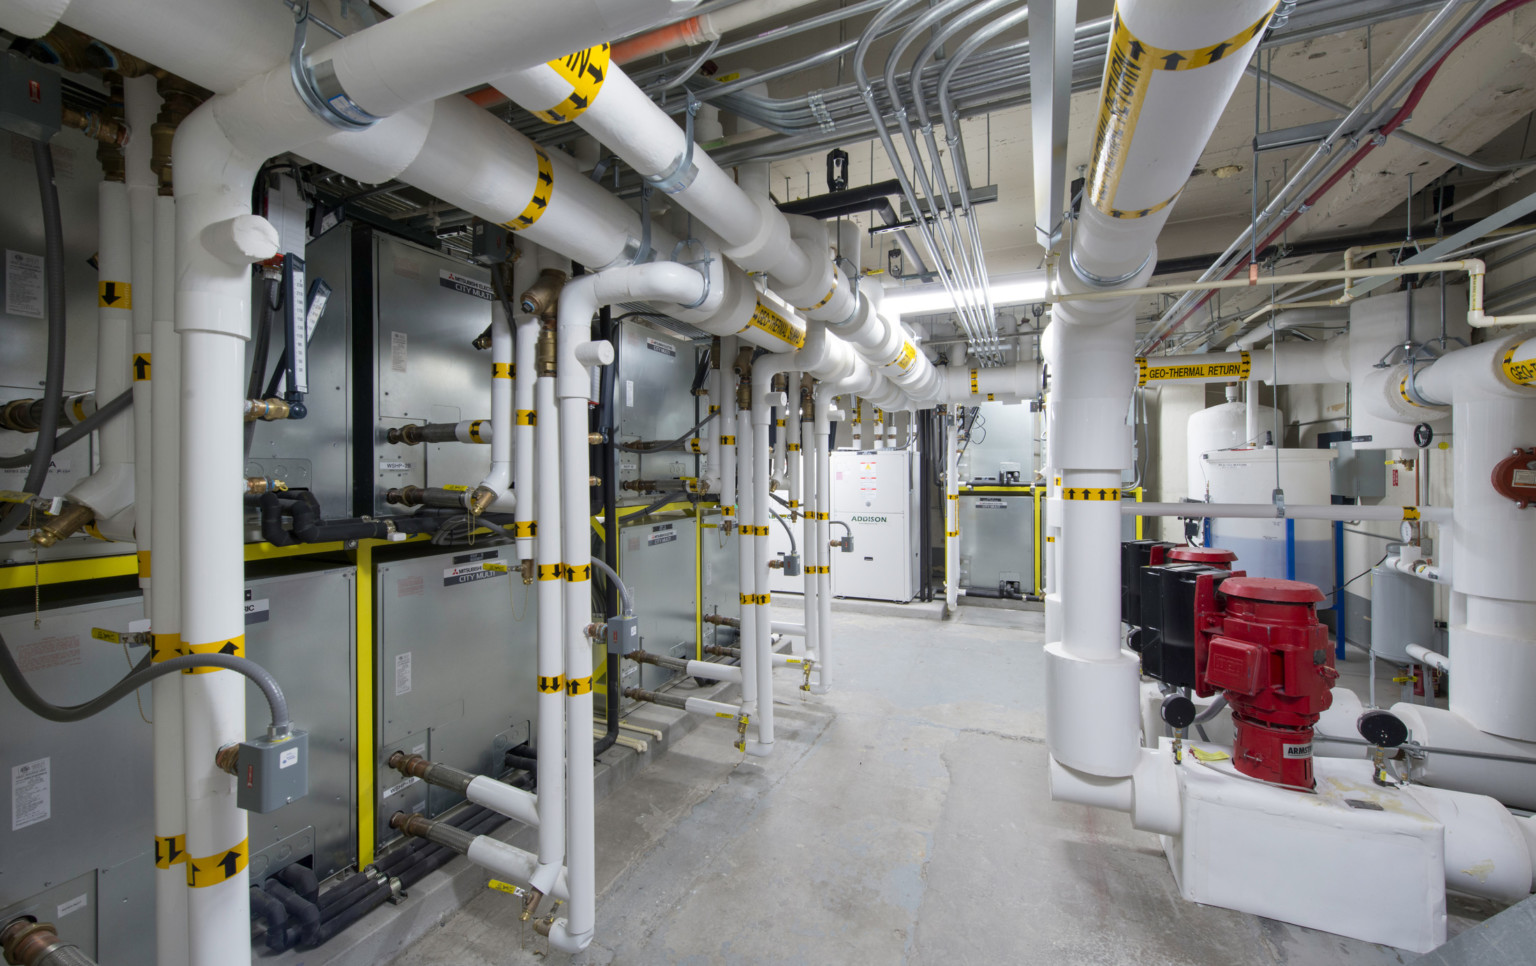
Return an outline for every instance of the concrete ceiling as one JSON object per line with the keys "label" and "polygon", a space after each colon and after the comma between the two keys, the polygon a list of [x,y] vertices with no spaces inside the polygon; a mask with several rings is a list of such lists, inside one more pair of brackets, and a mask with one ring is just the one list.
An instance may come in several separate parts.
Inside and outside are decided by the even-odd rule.
{"label": "concrete ceiling", "polygon": [[[1530,156],[1529,121],[1536,104],[1536,7],[1515,11],[1461,45],[1441,71],[1405,129],[1463,153],[1498,162]],[[1249,224],[1253,202],[1255,129],[1272,130],[1338,118],[1331,110],[1245,77],[1228,105],[1159,242],[1161,259],[1220,251]],[[1037,268],[1045,254],[1034,238],[1029,106],[1005,109],[961,123],[974,185],[996,184],[1000,200],[979,209],[978,222],[992,275]],[[1395,138],[1379,148],[1288,232],[1290,242],[1402,223],[1410,173],[1417,192],[1455,167],[1444,159]],[[1427,18],[1408,17],[1261,52],[1262,67],[1338,102],[1353,105]],[[719,64],[722,71],[760,69],[802,57],[858,34],[862,18],[760,47]],[[774,195],[786,201],[826,192],[824,150],[772,164]],[[1072,98],[1068,179],[1087,163],[1097,109],[1097,93],[1079,93]],[[846,60],[772,82],[768,87],[774,97],[790,97],[852,81],[852,67]],[[850,155],[850,184],[855,186],[892,177],[892,169],[878,142],[860,141],[843,145]],[[1304,148],[1263,153],[1257,160],[1259,206],[1313,150]],[[1451,176],[1465,195],[1498,176],[1458,168]],[[890,235],[865,248],[865,266],[882,266]],[[1111,5],[1103,0],[1079,4],[1080,22],[1107,15]],[[1256,292],[1223,300],[1226,314],[1268,298]],[[1155,316],[1159,305],[1151,299],[1138,308],[1141,318]],[[829,3],[803,9],[795,17],[810,16],[839,5]],[[885,56],[880,51],[869,66],[877,71]],[[1482,213],[1474,207],[1457,217]],[[867,228],[870,216],[857,216]]]}

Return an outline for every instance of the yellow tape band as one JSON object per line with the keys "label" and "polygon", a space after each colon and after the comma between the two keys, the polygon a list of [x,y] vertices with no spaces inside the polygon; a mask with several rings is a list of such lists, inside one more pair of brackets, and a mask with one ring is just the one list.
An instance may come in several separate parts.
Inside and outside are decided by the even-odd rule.
{"label": "yellow tape band", "polygon": [[1067,488],[1062,491],[1062,498],[1067,500],[1082,501],[1112,501],[1117,502],[1121,500],[1121,490],[1117,488]]}
{"label": "yellow tape band", "polygon": [[720,445],[727,446],[732,446],[736,445],[736,435],[722,435],[718,437]]}
{"label": "yellow tape band", "polygon": [[192,888],[200,888],[218,884],[236,876],[246,868],[249,855],[249,844],[248,839],[230,848],[202,858],[190,856],[186,857],[187,871],[187,885]]}
{"label": "yellow tape band", "polygon": [[562,565],[558,564],[542,564],[538,566],[538,579],[542,581],[553,580],[559,580],[562,572]]}
{"label": "yellow tape band", "polygon": [[950,538],[955,538],[960,535],[960,531],[956,530],[957,531],[948,531],[946,535]]}
{"label": "yellow tape band", "polygon": [[822,299],[810,307],[801,307],[798,311],[807,312],[812,311],[821,307],[828,303],[833,297],[837,290],[840,277],[835,265],[832,278],[832,285]]}
{"label": "yellow tape band", "polygon": [[531,538],[536,536],[536,523],[532,521],[519,521],[514,523],[514,536],[517,538]]}
{"label": "yellow tape band", "polygon": [[897,357],[886,366],[895,365],[904,372],[909,372],[915,363],[918,349],[910,340],[905,340]]}
{"label": "yellow tape band", "polygon": [[138,575],[142,579],[147,579],[152,577],[152,552],[146,550],[137,552]]}
{"label": "yellow tape band", "polygon": [[442,487],[443,491],[462,493],[468,492],[469,488],[467,485],[455,484],[447,484]]}
{"label": "yellow tape band", "polygon": [[738,333],[754,328],[773,336],[799,349],[804,346],[806,337],[805,329],[786,319],[771,308],[759,301],[756,306],[747,324],[740,329]]}
{"label": "yellow tape band", "polygon": [[787,443],[786,446],[787,452],[800,452],[802,449],[802,445],[798,443]]}
{"label": "yellow tape band", "polygon": [[102,280],[98,282],[98,305],[102,308],[129,310],[133,309],[132,298],[132,284],[127,282]]}
{"label": "yellow tape band", "polygon": [[557,124],[571,121],[587,110],[600,92],[608,71],[610,59],[610,45],[603,43],[548,62],[549,67],[572,85],[571,93],[560,102],[549,109],[531,112],[547,123]]}
{"label": "yellow tape band", "polygon": [[538,221],[548,206],[553,189],[553,170],[549,157],[542,148],[535,145],[537,172],[533,193],[528,203],[520,215],[502,226],[514,231],[519,231],[530,227]]}
{"label": "yellow tape band", "polygon": [[1117,218],[1142,218],[1163,210],[1177,198],[1178,194],[1146,207],[1132,209],[1116,206],[1118,187],[1127,164],[1130,147],[1154,72],[1193,70],[1213,64],[1238,52],[1262,32],[1274,10],[1273,6],[1252,25],[1220,43],[1192,50],[1171,50],[1154,47],[1135,37],[1116,13],[1103,85],[1107,95],[1102,99],[1086,190],[1088,202],[1105,214]]}
{"label": "yellow tape band", "polygon": [[1404,521],[1412,521],[1421,519],[1421,515],[1420,510],[1416,507],[1404,507],[1402,517]]}
{"label": "yellow tape band", "polygon": [[752,606],[755,602],[755,596],[751,594],[739,594],[739,604],[742,606]]}
{"label": "yellow tape band", "polygon": [[471,422],[468,432],[471,440],[476,443],[483,443],[486,441],[480,437],[480,429],[485,420],[476,420]]}
{"label": "yellow tape band", "polygon": [[186,849],[186,834],[181,834],[174,836],[154,836],[155,864],[156,869],[168,870],[174,865],[187,862]]}
{"label": "yellow tape band", "polygon": [[590,575],[591,569],[590,565],[567,565],[565,568],[565,579],[569,582],[580,582],[590,580]]}
{"label": "yellow tape band", "polygon": [[516,413],[516,424],[526,426],[536,426],[536,412],[532,410],[518,410]]}
{"label": "yellow tape band", "polygon": [[1518,345],[1510,347],[1504,355],[1502,362],[1502,368],[1506,376],[1513,382],[1520,385],[1531,385],[1536,384],[1536,359],[1532,359],[1516,362],[1513,358]]}
{"label": "yellow tape band", "polygon": [[513,376],[513,366],[509,363],[493,363],[492,372],[493,378],[498,378],[511,379]]}
{"label": "yellow tape band", "polygon": [[182,649],[179,634],[153,634],[151,644],[151,663],[160,663],[181,655],[185,653]]}
{"label": "yellow tape band", "polygon": [[558,675],[554,676],[538,676],[538,689],[541,694],[558,694],[564,690],[565,680],[563,675]]}
{"label": "yellow tape band", "polygon": [[566,680],[566,692],[567,696],[576,696],[592,692],[592,677],[588,676],[581,678],[574,678]]}
{"label": "yellow tape band", "polygon": [[979,394],[978,375],[978,370],[974,368],[969,370],[970,384],[970,391],[972,395]]}
{"label": "yellow tape band", "polygon": [[[136,353],[133,357],[131,366],[133,382],[150,381],[152,377],[152,353]],[[75,406],[77,418],[84,420],[81,414],[81,406],[78,401]]]}
{"label": "yellow tape band", "polygon": [[[205,644],[191,645],[184,645],[184,652],[188,654],[222,654],[237,657],[245,657],[245,637],[243,634],[233,638]],[[184,670],[184,674],[213,673],[224,669],[213,667],[197,667]]]}

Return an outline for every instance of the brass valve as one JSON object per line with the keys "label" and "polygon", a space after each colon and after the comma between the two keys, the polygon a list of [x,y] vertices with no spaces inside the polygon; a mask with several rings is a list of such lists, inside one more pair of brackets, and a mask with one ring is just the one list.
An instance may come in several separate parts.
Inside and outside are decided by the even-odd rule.
{"label": "brass valve", "polygon": [[249,422],[258,420],[269,421],[275,421],[289,418],[292,410],[290,404],[282,399],[273,398],[247,400],[245,404],[245,421]]}
{"label": "brass valve", "polygon": [[553,377],[557,371],[557,339],[555,330],[552,325],[546,325],[540,329],[535,347],[535,362],[538,375]]}
{"label": "brass valve", "polygon": [[531,585],[533,581],[535,573],[535,561],[532,559],[524,559],[520,561],[519,570],[522,580],[525,585]]}
{"label": "brass valve", "polygon": [[46,519],[30,537],[31,542],[42,548],[52,547],[60,541],[93,524],[95,519],[94,511],[81,504],[67,503],[58,515]]}
{"label": "brass valve", "polygon": [[568,278],[565,272],[555,269],[544,269],[531,287],[520,296],[520,308],[527,314],[535,316],[548,323],[554,322],[557,316],[560,293]]}
{"label": "brass valve", "polygon": [[476,488],[470,496],[468,509],[471,515],[477,516],[486,512],[498,497],[495,489],[482,485]]}

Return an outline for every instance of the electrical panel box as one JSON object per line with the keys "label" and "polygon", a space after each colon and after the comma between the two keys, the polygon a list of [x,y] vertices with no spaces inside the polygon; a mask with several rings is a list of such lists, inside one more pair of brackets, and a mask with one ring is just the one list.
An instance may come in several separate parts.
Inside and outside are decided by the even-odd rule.
{"label": "electrical panel box", "polygon": [[[491,364],[489,352],[475,349],[471,342],[490,325],[492,292],[488,269],[346,221],[309,244],[304,252],[308,278],[326,280],[334,291],[315,325],[308,351],[310,389],[305,419],[256,423],[246,465],[246,475],[275,477],[293,488],[311,488],[328,519],[356,515],[386,516],[412,512],[385,502],[387,490],[405,486],[473,485],[483,478],[489,465],[489,447],[456,443],[413,445],[388,443],[387,431],[408,425],[489,417]],[[283,334],[275,332],[267,372],[276,362]]]}
{"label": "electrical panel box", "polygon": [[61,107],[61,80],[58,74],[20,53],[8,51],[0,55],[0,129],[34,140],[46,142],[60,129]]}
{"label": "electrical panel box", "polygon": [[[153,932],[142,927],[154,918],[154,852],[152,781],[152,708],[149,687],[85,721],[62,725],[37,718],[5,694],[0,697],[0,773],[10,776],[9,822],[0,821],[0,918],[32,913],[68,928],[68,937],[100,961],[129,966],[153,966],[155,955]],[[293,862],[304,861],[323,879],[356,863],[356,807],[355,724],[352,697],[355,599],[352,568],[289,568],[247,581],[246,630],[247,656],[272,672],[284,689],[296,725],[309,732],[312,756],[308,795],[270,813],[249,815],[250,873],[255,882]],[[30,605],[0,618],[0,630],[32,686],[53,702],[74,703],[91,698],[119,680],[145,654],[142,648],[110,643],[92,635],[93,628],[121,631],[142,629],[142,598],[135,594],[81,599],[40,611],[36,628]],[[257,689],[247,689],[246,734],[253,738],[264,735],[271,716]]]}
{"label": "electrical panel box", "polygon": [[[913,482],[912,453],[906,449],[838,451],[831,454],[832,495],[831,502],[832,519],[847,525],[853,536],[853,553],[831,552],[832,590],[834,595],[906,602],[914,597],[918,582],[918,495]],[[839,539],[841,527],[833,524],[833,539]]]}
{"label": "electrical panel box", "polygon": [[536,739],[536,589],[518,578],[514,547],[504,546],[485,549],[466,547],[447,553],[391,559],[375,566],[375,697],[378,727],[375,770],[379,802],[375,808],[377,837],[381,844],[398,836],[387,824],[392,814],[401,810],[437,814],[463,800],[448,790],[403,777],[385,762],[398,749],[477,774],[498,775],[505,771],[504,754],[513,747]]}
{"label": "electrical panel box", "polygon": [[[616,440],[624,445],[640,442],[665,443],[683,436],[704,416],[713,400],[693,396],[691,390],[696,366],[694,345],[678,335],[631,318],[620,326],[615,340],[617,375],[614,391]],[[674,448],[644,453],[620,451],[618,457],[620,482],[639,479],[669,481],[698,476],[698,459],[684,443]],[[620,490],[620,504],[649,504],[662,493],[636,493]],[[718,417],[705,424],[699,432],[718,438],[720,431]]]}
{"label": "electrical panel box", "polygon": [[961,492],[959,502],[961,586],[987,596],[1016,597],[1034,592],[1035,580],[1034,536],[1035,508],[1033,496],[1028,488],[1012,491]]}
{"label": "electrical panel box", "polygon": [[1023,403],[982,402],[979,406],[979,412],[969,440],[964,442],[959,461],[960,481],[964,483],[995,485],[1028,484],[1034,480],[1036,470],[1040,465],[1040,416]]}
{"label": "electrical panel box", "polygon": [[1330,491],[1332,495],[1348,498],[1382,498],[1386,492],[1386,466],[1379,450],[1365,450],[1357,453],[1354,444],[1347,440],[1340,440],[1332,444],[1338,455],[1330,464]]}

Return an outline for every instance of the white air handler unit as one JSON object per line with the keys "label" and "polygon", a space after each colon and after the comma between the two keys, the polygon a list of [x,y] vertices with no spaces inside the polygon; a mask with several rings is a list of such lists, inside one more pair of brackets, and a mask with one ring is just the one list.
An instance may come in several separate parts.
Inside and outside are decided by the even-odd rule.
{"label": "white air handler unit", "polygon": [[835,596],[907,602],[915,596],[918,579],[918,495],[913,484],[911,452],[904,450],[837,451],[831,454],[833,539],[852,536],[852,552],[834,552],[831,565],[832,591]]}

